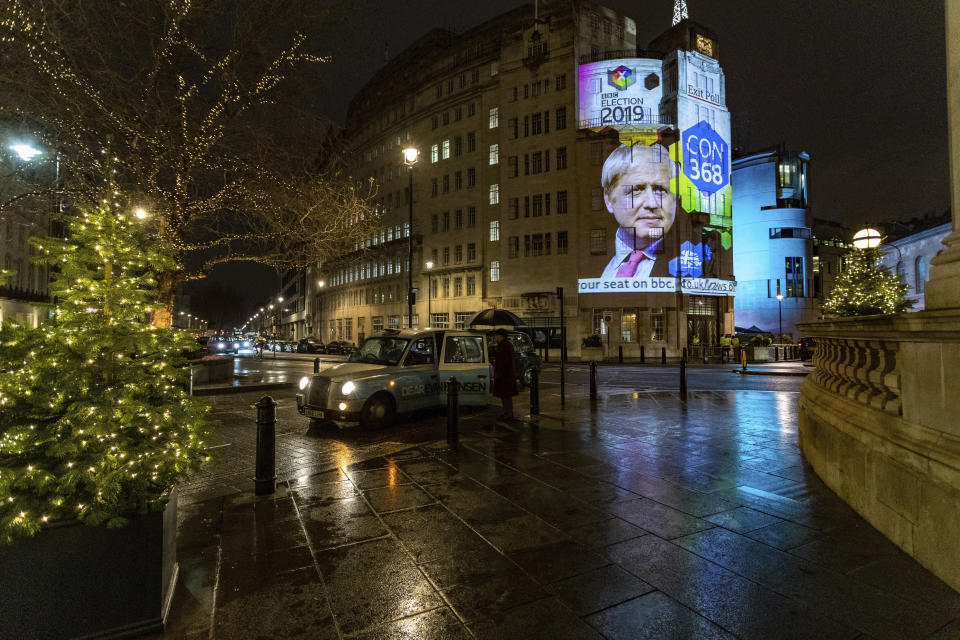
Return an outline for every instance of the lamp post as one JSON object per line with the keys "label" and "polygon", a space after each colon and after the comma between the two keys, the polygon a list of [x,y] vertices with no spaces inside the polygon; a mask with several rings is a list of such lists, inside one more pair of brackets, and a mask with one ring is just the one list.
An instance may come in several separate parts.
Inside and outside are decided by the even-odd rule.
{"label": "lamp post", "polygon": [[897,245],[890,243],[883,244],[884,237],[876,229],[870,228],[864,228],[857,232],[853,238],[853,243],[856,248],[861,250],[866,249],[879,248],[881,256],[883,256],[883,251],[891,247],[897,251],[898,256],[895,268],[895,273],[900,280],[904,280],[901,273],[902,263],[902,253]]}
{"label": "lamp post", "polygon": [[432,278],[430,275],[430,271],[433,266],[433,261],[429,261],[425,263],[428,278],[427,283],[428,310],[427,325],[427,329],[429,329],[431,324],[432,318],[431,302],[432,296]]}
{"label": "lamp post", "polygon": [[776,297],[778,301],[778,326],[779,324],[778,333],[778,342],[782,342],[782,304],[783,295],[778,293]]}
{"label": "lamp post", "polygon": [[[403,150],[403,156],[404,162],[408,167],[408,227],[407,231],[408,241],[408,259],[407,263],[408,273],[408,328],[412,329],[413,325],[412,321],[414,301],[412,266],[413,262],[413,168],[419,158],[419,150],[414,147],[408,147]],[[429,322],[429,309],[428,311],[428,324]]]}
{"label": "lamp post", "polygon": [[317,289],[318,291],[316,299],[317,309],[317,335],[320,341],[323,342],[322,334],[323,328],[323,323],[322,312],[323,302],[319,292],[325,287],[325,280],[317,280]]}

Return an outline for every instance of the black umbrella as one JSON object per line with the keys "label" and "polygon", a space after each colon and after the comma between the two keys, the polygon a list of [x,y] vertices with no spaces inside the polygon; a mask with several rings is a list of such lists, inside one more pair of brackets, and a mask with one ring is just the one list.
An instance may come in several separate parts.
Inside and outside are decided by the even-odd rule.
{"label": "black umbrella", "polygon": [[468,323],[469,327],[486,326],[492,327],[501,326],[510,326],[512,327],[525,326],[525,322],[513,313],[503,309],[486,309],[476,314]]}

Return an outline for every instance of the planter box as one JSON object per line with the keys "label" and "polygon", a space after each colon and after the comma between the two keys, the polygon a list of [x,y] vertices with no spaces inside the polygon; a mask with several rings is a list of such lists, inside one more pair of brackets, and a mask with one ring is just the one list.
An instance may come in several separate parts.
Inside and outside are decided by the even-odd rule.
{"label": "planter box", "polygon": [[93,639],[126,638],[162,631],[177,576],[176,553],[177,499],[175,491],[165,511],[132,517],[128,526],[117,529],[86,526],[74,521],[52,526],[10,548],[0,549],[0,638],[48,640],[71,638]]}
{"label": "planter box", "polygon": [[191,372],[193,384],[208,384],[214,382],[219,382],[233,379],[234,369],[234,365],[233,358],[217,356],[191,362]]}
{"label": "planter box", "polygon": [[605,360],[606,350],[604,347],[581,347],[580,354],[580,361],[594,361],[601,362]]}

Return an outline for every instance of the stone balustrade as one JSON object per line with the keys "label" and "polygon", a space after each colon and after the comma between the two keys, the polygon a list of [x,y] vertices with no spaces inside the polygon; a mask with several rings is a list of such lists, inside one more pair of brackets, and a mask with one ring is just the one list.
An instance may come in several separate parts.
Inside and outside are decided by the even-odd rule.
{"label": "stone balustrade", "polygon": [[881,532],[951,586],[960,591],[960,387],[960,308],[885,316],[850,318],[799,325],[804,334],[816,339],[815,369],[802,386],[798,415],[800,447],[805,457],[825,483]]}

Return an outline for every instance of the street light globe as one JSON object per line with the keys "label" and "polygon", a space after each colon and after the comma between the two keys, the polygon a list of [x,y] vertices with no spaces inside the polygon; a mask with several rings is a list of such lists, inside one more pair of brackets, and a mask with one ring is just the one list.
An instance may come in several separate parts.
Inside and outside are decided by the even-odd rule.
{"label": "street light globe", "polygon": [[137,208],[135,211],[135,215],[137,218],[142,220],[147,218],[148,215],[146,210],[145,209],[141,207],[142,208]]}
{"label": "street light globe", "polygon": [[408,147],[402,150],[405,165],[412,166],[418,162],[419,156],[419,149],[412,147]]}
{"label": "street light globe", "polygon": [[269,305],[268,306],[269,309],[273,309],[275,305],[271,304]]}
{"label": "street light globe", "polygon": [[42,151],[26,144],[16,144],[9,147],[19,156],[21,160],[28,161],[32,160],[36,156],[42,154]]}
{"label": "street light globe", "polygon": [[278,297],[278,302],[282,303],[284,300],[285,299],[281,296],[282,297]]}
{"label": "street light globe", "polygon": [[260,309],[260,312],[264,312],[265,309],[262,306]]}
{"label": "street light globe", "polygon": [[782,300],[784,296],[781,294],[777,294],[776,297],[779,300],[777,301],[782,301]]}
{"label": "street light globe", "polygon": [[428,261],[426,264],[426,268],[428,269],[432,269],[434,265],[435,264],[431,261]]}
{"label": "street light globe", "polygon": [[317,286],[320,288],[324,287],[325,286],[325,282],[324,280],[320,280],[317,282]]}
{"label": "street light globe", "polygon": [[857,232],[853,237],[853,243],[856,248],[861,249],[867,249],[874,248],[880,245],[882,240],[882,236],[878,230],[871,228],[866,228]]}

